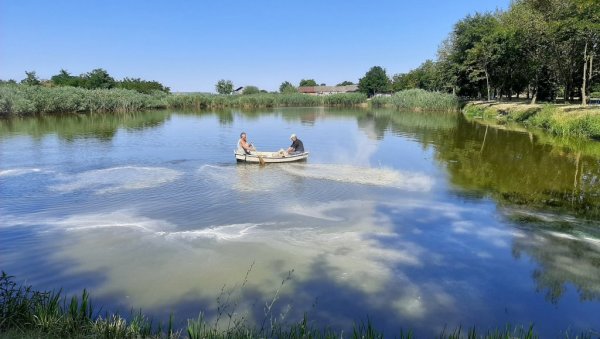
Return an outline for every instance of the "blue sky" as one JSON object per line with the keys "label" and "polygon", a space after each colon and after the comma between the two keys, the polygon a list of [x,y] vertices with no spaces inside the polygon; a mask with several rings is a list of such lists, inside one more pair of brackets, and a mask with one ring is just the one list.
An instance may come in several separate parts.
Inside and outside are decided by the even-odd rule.
{"label": "blue sky", "polygon": [[408,71],[429,58],[435,58],[438,46],[448,35],[454,23],[470,13],[506,9],[511,0],[476,0],[358,1],[237,1],[67,0],[0,0],[0,79],[23,79],[25,70],[35,70],[40,77],[47,79],[63,68],[76,75],[98,68],[104,68],[117,80],[127,76],[159,81],[177,91],[214,91],[214,84],[221,78],[233,80],[235,86],[256,85],[262,89],[277,90],[282,81],[289,81],[296,84],[303,78],[313,78],[320,83],[334,84],[347,80],[356,82],[371,67],[377,65],[384,67],[390,75]]}

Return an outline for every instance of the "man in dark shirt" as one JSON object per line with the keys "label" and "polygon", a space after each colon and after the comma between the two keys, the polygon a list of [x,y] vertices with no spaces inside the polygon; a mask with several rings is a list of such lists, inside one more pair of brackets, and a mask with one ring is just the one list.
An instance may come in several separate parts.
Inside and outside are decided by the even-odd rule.
{"label": "man in dark shirt", "polygon": [[295,134],[291,134],[290,138],[292,142],[291,146],[288,148],[287,153],[291,155],[304,153],[304,148],[303,143],[300,139],[299,140]]}

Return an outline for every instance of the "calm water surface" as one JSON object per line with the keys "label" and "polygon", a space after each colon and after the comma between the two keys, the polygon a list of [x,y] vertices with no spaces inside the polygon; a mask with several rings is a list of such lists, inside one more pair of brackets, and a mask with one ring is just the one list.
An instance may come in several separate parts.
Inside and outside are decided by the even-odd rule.
{"label": "calm water surface", "polygon": [[[444,328],[467,327],[489,328],[513,324],[534,325],[543,337],[555,337],[567,329],[600,331],[600,146],[596,142],[555,140],[543,135],[503,130],[465,121],[461,116],[450,114],[307,108],[246,112],[154,112],[115,116],[67,116],[0,121],[0,268],[35,287],[77,293],[88,287],[97,305],[126,313],[133,307],[165,320],[172,311],[180,326],[203,311],[210,320],[216,316],[220,294],[228,296],[237,316],[261,323],[265,317],[265,303],[277,298],[269,315],[285,323],[297,321],[305,312],[313,322],[351,330],[352,322],[370,319],[390,336],[410,327],[419,335],[432,337]],[[232,152],[242,130],[261,151],[288,147],[290,133],[297,133],[311,154],[307,163],[260,165],[235,164]]]}

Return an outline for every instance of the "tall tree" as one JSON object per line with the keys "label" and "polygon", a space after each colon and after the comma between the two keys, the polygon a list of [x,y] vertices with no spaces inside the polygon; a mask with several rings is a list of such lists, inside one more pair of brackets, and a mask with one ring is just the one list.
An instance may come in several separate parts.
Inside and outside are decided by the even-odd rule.
{"label": "tall tree", "polygon": [[25,71],[26,77],[21,81],[21,85],[22,84],[30,86],[37,86],[41,84],[41,83],[38,77],[37,76],[35,71]]}
{"label": "tall tree", "polygon": [[156,81],[149,81],[143,80],[139,78],[125,78],[117,83],[117,87],[120,88],[128,89],[137,91],[141,93],[150,94],[154,92],[162,92],[169,93],[170,90],[171,89]]}
{"label": "tall tree", "polygon": [[311,86],[318,86],[317,82],[313,79],[302,79],[299,84],[300,87]]}
{"label": "tall tree", "polygon": [[491,13],[477,13],[472,16],[470,15],[458,22],[454,27],[454,29],[446,46],[446,51],[445,62],[450,63],[447,68],[454,73],[455,85],[458,89],[458,95],[473,97],[480,96],[487,89],[483,78],[473,77],[473,70],[469,55],[471,50],[486,37],[490,36],[494,31],[498,24],[498,20],[497,16]]}
{"label": "tall tree", "polygon": [[52,76],[51,79],[52,83],[57,86],[75,86],[75,88],[78,84],[78,77],[72,75],[67,71],[65,69],[61,69],[59,73],[59,74]]}
{"label": "tall tree", "polygon": [[249,85],[250,86],[245,86],[242,91],[242,94],[245,95],[255,94],[260,93],[260,92],[259,88],[255,86]]}
{"label": "tall tree", "polygon": [[297,88],[291,83],[287,81],[284,81],[279,87],[279,92],[282,93],[295,93],[297,92]]}
{"label": "tall tree", "polygon": [[374,66],[367,72],[364,77],[360,79],[358,85],[359,91],[365,93],[370,97],[378,93],[388,93],[391,88],[391,84],[386,72],[382,67],[378,66]]}
{"label": "tall tree", "polygon": [[82,84],[82,87],[90,89],[109,89],[115,87],[116,83],[113,77],[111,77],[107,71],[103,69],[99,68],[80,76]]}
{"label": "tall tree", "polygon": [[223,79],[220,79],[215,86],[217,93],[222,94],[228,95],[232,93],[233,91],[233,85],[232,81]]}
{"label": "tall tree", "polygon": [[549,61],[549,42],[550,28],[543,15],[533,7],[531,3],[525,2],[518,2],[513,4],[509,11],[502,16],[502,23],[515,29],[523,47],[523,54],[524,58],[518,62],[524,65],[527,76],[527,85],[532,91],[531,103],[535,104],[538,98],[540,85],[544,80],[542,79],[544,67],[546,69]]}

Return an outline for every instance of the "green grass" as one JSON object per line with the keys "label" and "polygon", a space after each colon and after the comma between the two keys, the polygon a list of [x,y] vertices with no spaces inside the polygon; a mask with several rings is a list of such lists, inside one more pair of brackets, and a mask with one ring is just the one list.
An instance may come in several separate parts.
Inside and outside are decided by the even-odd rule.
{"label": "green grass", "polygon": [[[342,338],[385,338],[384,333],[375,327],[369,319],[356,323],[350,333],[334,330],[328,327],[320,328],[313,325],[306,315],[300,321],[284,324],[271,313],[271,308],[278,298],[280,288],[276,293],[274,298],[266,304],[265,319],[260,326],[248,323],[244,318],[232,318],[237,304],[227,293],[218,297],[220,313],[230,317],[228,324],[225,328],[218,326],[219,318],[213,323],[207,322],[201,312],[198,318],[188,320],[185,329],[175,329],[172,315],[166,323],[155,323],[140,311],[131,313],[127,318],[115,313],[100,314],[93,305],[87,291],[83,291],[81,297],[65,298],[60,292],[36,291],[31,286],[19,285],[3,271],[0,280],[0,337],[7,338],[179,338],[185,335],[190,338]],[[532,326],[527,328],[506,326],[498,329],[483,331],[472,328],[465,332],[460,328],[450,332],[443,331],[438,338],[538,338]],[[413,332],[400,330],[392,337],[403,338],[414,338]],[[593,333],[582,333],[576,338],[591,338]],[[571,338],[571,333],[567,330],[564,337]],[[281,289],[289,277],[282,280]],[[248,281],[246,277],[242,286]]]}
{"label": "green grass", "polygon": [[446,111],[444,112],[458,111],[460,106],[460,102],[456,96],[449,93],[431,92],[420,89],[410,89],[395,93],[390,100],[391,103],[395,108],[403,110],[432,111]]}
{"label": "green grass", "polygon": [[584,107],[573,105],[554,105],[550,104],[540,105],[529,105],[522,103],[503,103],[489,102],[481,103],[475,102],[466,105],[463,112],[466,116],[471,118],[494,119],[500,123],[513,122],[521,123],[526,126],[537,127],[545,130],[554,135],[562,137],[583,137],[596,139],[600,139],[600,109],[593,107]]}

